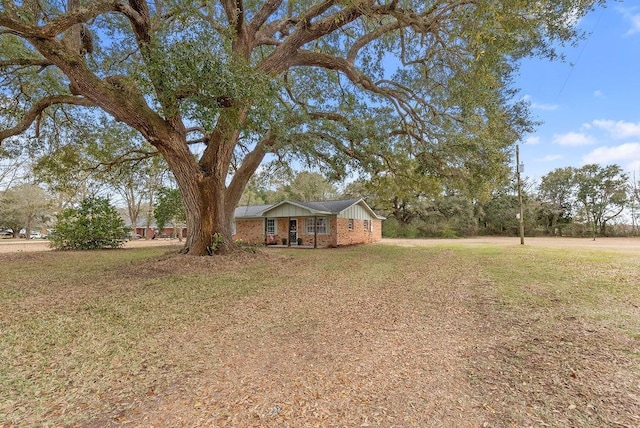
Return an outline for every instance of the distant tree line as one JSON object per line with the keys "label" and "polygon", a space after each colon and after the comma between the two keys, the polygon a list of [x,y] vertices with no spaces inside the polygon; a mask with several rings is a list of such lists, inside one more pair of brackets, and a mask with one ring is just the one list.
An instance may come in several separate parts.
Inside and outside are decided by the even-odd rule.
{"label": "distant tree line", "polygon": [[[525,178],[523,188],[523,218],[526,236],[565,236],[580,237],[640,235],[640,200],[639,183],[635,178],[631,178],[617,165],[600,166],[593,163],[579,168],[569,167],[556,169],[543,177],[537,185]],[[517,215],[519,211],[516,183],[512,181],[502,188],[492,191],[487,199],[474,199],[456,192],[433,195],[422,194],[398,195],[385,201],[372,199],[372,204],[386,211],[388,218],[383,225],[383,234],[388,237],[457,237],[483,235],[517,236],[519,232],[519,221]]]}
{"label": "distant tree line", "polygon": [[[492,185],[479,188],[467,177],[452,176],[445,180],[435,179],[428,174],[412,169],[363,178],[348,183],[332,181],[319,172],[298,171],[274,162],[259,171],[249,182],[240,201],[240,205],[269,205],[285,200],[303,201],[361,197],[378,212],[387,217],[383,224],[383,234],[387,237],[463,237],[483,235],[517,236],[519,231],[517,190],[515,182],[508,174],[499,176]],[[11,229],[16,236],[19,230],[55,226],[56,215],[90,197],[109,195],[119,203],[121,215],[126,219],[128,227],[170,225],[177,229],[184,227],[185,213],[179,193],[167,178],[162,164],[145,158],[146,168],[106,168],[83,172],[80,168],[62,170],[63,163],[57,163],[55,173],[51,173],[51,165],[37,164],[24,180],[14,180],[9,187],[0,190],[0,230]],[[640,181],[634,176],[630,177],[617,165],[602,166],[591,164],[578,168],[559,168],[545,175],[536,184],[530,179],[523,179],[523,204],[525,236],[569,236],[580,237],[640,235]]]}

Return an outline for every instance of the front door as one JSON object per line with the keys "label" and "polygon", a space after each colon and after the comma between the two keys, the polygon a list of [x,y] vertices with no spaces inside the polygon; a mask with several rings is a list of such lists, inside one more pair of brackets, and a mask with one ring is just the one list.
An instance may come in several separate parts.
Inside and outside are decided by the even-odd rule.
{"label": "front door", "polygon": [[297,244],[297,219],[291,219],[289,222],[289,241],[291,245]]}

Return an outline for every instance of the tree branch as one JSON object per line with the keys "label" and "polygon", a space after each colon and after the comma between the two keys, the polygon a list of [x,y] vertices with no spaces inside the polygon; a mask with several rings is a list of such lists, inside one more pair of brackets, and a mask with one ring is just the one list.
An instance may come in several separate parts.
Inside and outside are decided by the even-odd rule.
{"label": "tree branch", "polygon": [[337,2],[334,0],[325,0],[316,4],[309,8],[305,14],[299,17],[300,26],[304,27],[308,26],[313,18],[320,15],[333,6]]}
{"label": "tree branch", "polygon": [[95,103],[83,97],[79,97],[68,95],[57,95],[43,98],[38,101],[32,106],[30,110],[26,112],[22,119],[16,126],[0,131],[0,143],[5,139],[22,133],[27,130],[43,111],[49,107],[56,104],[64,104],[90,107],[96,105]]}
{"label": "tree branch", "polygon": [[21,35],[32,37],[53,38],[63,33],[74,25],[89,21],[94,18],[103,13],[112,12],[123,12],[123,4],[118,0],[102,0],[100,1],[92,1],[87,5],[68,12],[53,19],[42,27],[35,25],[30,25],[15,19],[10,18],[7,14],[0,14],[0,25]]}
{"label": "tree branch", "polygon": [[133,28],[137,41],[141,48],[151,41],[150,29],[151,27],[149,9],[147,2],[144,0],[129,0],[129,5],[122,4],[120,10],[129,20]]}
{"label": "tree branch", "polygon": [[376,30],[364,35],[357,40],[350,48],[348,52],[346,57],[347,61],[351,62],[355,62],[356,57],[358,53],[363,47],[372,42],[376,40],[380,37],[385,34],[396,30],[403,27],[398,21],[393,21],[395,22],[390,22],[377,28]]}
{"label": "tree branch", "polygon": [[300,66],[313,66],[342,72],[351,82],[379,95],[387,97],[389,95],[386,91],[379,87],[367,76],[359,72],[352,62],[332,55],[320,52],[313,52],[305,50],[298,50],[290,59],[289,64],[291,67]]}
{"label": "tree branch", "polygon": [[225,200],[225,205],[232,210],[237,204],[244,188],[264,158],[266,152],[266,148],[273,145],[275,141],[275,136],[273,132],[268,131],[264,138],[256,144],[256,147],[249,153],[245,157],[242,163],[238,168],[229,185],[227,195],[233,195],[234,197]]}
{"label": "tree branch", "polygon": [[351,121],[346,117],[342,115],[337,113],[327,112],[312,112],[308,115],[313,119],[325,119],[340,123],[344,125],[348,128]]}
{"label": "tree branch", "polygon": [[262,62],[258,68],[261,71],[274,74],[279,74],[283,72],[291,66],[290,60],[297,52],[300,48],[311,41],[316,40],[345,26],[359,18],[363,12],[363,1],[358,2],[353,6],[341,10],[314,23],[310,22],[312,18],[321,14],[335,4],[335,0],[327,0],[313,6],[301,17],[298,20],[295,33],[290,36],[278,46],[276,50],[272,53]]}
{"label": "tree branch", "polygon": [[0,60],[0,68],[4,68],[12,66],[28,67],[29,66],[37,66],[43,68],[48,66],[53,65],[49,60],[42,58],[43,59],[29,58],[17,58],[13,59],[5,60]]}
{"label": "tree branch", "polygon": [[127,163],[132,163],[132,166],[136,166],[143,161],[160,155],[158,151],[149,151],[138,149],[134,149],[115,157],[114,159],[108,162],[100,162],[93,167],[87,169],[91,171],[111,172],[114,167]]}
{"label": "tree branch", "polygon": [[281,5],[283,0],[267,0],[263,5],[261,9],[255,14],[253,18],[250,22],[248,26],[250,32],[254,34],[263,26],[266,21]]}
{"label": "tree branch", "polygon": [[187,133],[198,132],[202,134],[206,134],[206,130],[202,127],[198,126],[195,126],[193,127],[188,128],[184,131]]}
{"label": "tree branch", "polygon": [[[345,59],[328,54],[319,52],[312,52],[304,50],[298,50],[290,59],[290,66],[314,66],[342,72],[352,83],[374,94],[381,96],[390,101],[401,117],[407,116],[413,119],[416,123],[420,123],[423,119],[420,114],[411,103],[417,103],[429,109],[434,114],[436,114],[437,109],[425,99],[417,95],[414,91],[410,91],[407,87],[394,83],[395,88],[386,88],[379,85],[357,69],[354,64]],[[388,81],[381,81],[381,83],[391,83]]]}
{"label": "tree branch", "polygon": [[244,20],[244,11],[242,6],[242,0],[220,0],[226,15],[229,25],[233,27],[236,31],[235,30],[236,35],[239,34],[240,27],[244,25],[243,18]]}

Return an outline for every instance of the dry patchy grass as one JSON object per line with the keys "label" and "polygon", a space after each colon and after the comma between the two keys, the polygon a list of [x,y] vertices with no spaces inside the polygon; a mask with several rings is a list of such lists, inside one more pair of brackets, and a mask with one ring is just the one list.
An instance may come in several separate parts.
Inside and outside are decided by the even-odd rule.
{"label": "dry patchy grass", "polygon": [[388,246],[363,246],[317,251],[273,250],[233,257],[193,258],[176,256],[158,248],[76,253],[25,253],[0,255],[5,272],[0,289],[0,420],[7,426],[402,426],[640,426],[640,260],[623,254],[600,251],[565,252],[534,248],[465,247],[403,248]]}

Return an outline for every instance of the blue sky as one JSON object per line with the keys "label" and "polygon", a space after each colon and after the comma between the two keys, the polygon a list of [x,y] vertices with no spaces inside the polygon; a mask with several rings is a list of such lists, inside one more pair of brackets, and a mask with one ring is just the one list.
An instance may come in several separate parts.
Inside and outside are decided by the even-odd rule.
{"label": "blue sky", "polygon": [[516,84],[530,103],[533,116],[544,123],[520,143],[520,157],[525,166],[524,175],[538,179],[554,169],[568,166],[579,167],[587,163],[618,164],[627,172],[635,172],[640,180],[640,5],[634,6],[625,3],[609,2],[608,7],[594,10],[579,22],[580,28],[590,33],[587,39],[580,42],[577,47],[564,48],[567,62],[551,62],[539,59],[523,61]]}

